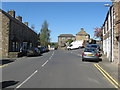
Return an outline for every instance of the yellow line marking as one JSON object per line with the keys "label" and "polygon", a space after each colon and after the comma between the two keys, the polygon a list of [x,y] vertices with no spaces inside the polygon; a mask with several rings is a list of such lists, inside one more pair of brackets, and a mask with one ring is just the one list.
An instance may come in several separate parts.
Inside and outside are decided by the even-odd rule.
{"label": "yellow line marking", "polygon": [[2,67],[8,66],[8,64],[4,65],[0,65],[0,69]]}
{"label": "yellow line marking", "polygon": [[104,78],[105,76],[107,80],[116,88],[118,88],[106,75],[104,73],[95,63],[94,65],[104,76]]}
{"label": "yellow line marking", "polygon": [[113,80],[115,84],[117,84],[120,88],[120,84],[111,76],[99,65],[97,63],[97,66],[103,70],[103,72],[107,74],[110,78],[111,79]]}

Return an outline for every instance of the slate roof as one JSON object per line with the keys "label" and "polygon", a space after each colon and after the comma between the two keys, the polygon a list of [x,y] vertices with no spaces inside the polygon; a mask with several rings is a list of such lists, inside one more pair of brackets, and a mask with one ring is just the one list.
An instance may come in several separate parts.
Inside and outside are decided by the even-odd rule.
{"label": "slate roof", "polygon": [[80,29],[82,30],[75,35],[90,35],[84,31],[84,29]]}

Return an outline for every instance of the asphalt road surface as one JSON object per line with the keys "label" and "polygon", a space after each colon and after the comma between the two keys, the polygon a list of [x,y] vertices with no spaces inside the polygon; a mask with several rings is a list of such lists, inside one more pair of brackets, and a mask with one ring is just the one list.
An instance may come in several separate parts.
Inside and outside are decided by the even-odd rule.
{"label": "asphalt road surface", "polygon": [[114,88],[114,86],[99,72],[93,64],[97,62],[93,62],[85,61],[87,62],[82,62],[81,56],[82,50],[73,50],[69,51],[65,50],[54,50],[56,51],[51,51],[43,54],[42,56],[34,57],[27,57],[18,59],[13,62],[2,68],[2,75],[3,81],[2,79],[3,88],[17,88],[15,89],[24,88]]}

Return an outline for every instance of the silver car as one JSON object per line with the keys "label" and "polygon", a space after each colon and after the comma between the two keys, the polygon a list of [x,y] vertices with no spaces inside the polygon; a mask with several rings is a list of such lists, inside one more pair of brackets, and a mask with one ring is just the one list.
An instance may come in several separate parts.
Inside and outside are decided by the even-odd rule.
{"label": "silver car", "polygon": [[99,54],[96,49],[86,48],[85,48],[84,52],[82,54],[82,61],[89,60],[95,61],[99,61]]}

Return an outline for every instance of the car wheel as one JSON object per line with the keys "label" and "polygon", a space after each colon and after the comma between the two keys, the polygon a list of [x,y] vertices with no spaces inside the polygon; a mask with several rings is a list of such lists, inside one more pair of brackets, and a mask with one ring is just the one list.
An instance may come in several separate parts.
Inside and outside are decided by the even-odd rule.
{"label": "car wheel", "polygon": [[85,61],[83,58],[82,61]]}

